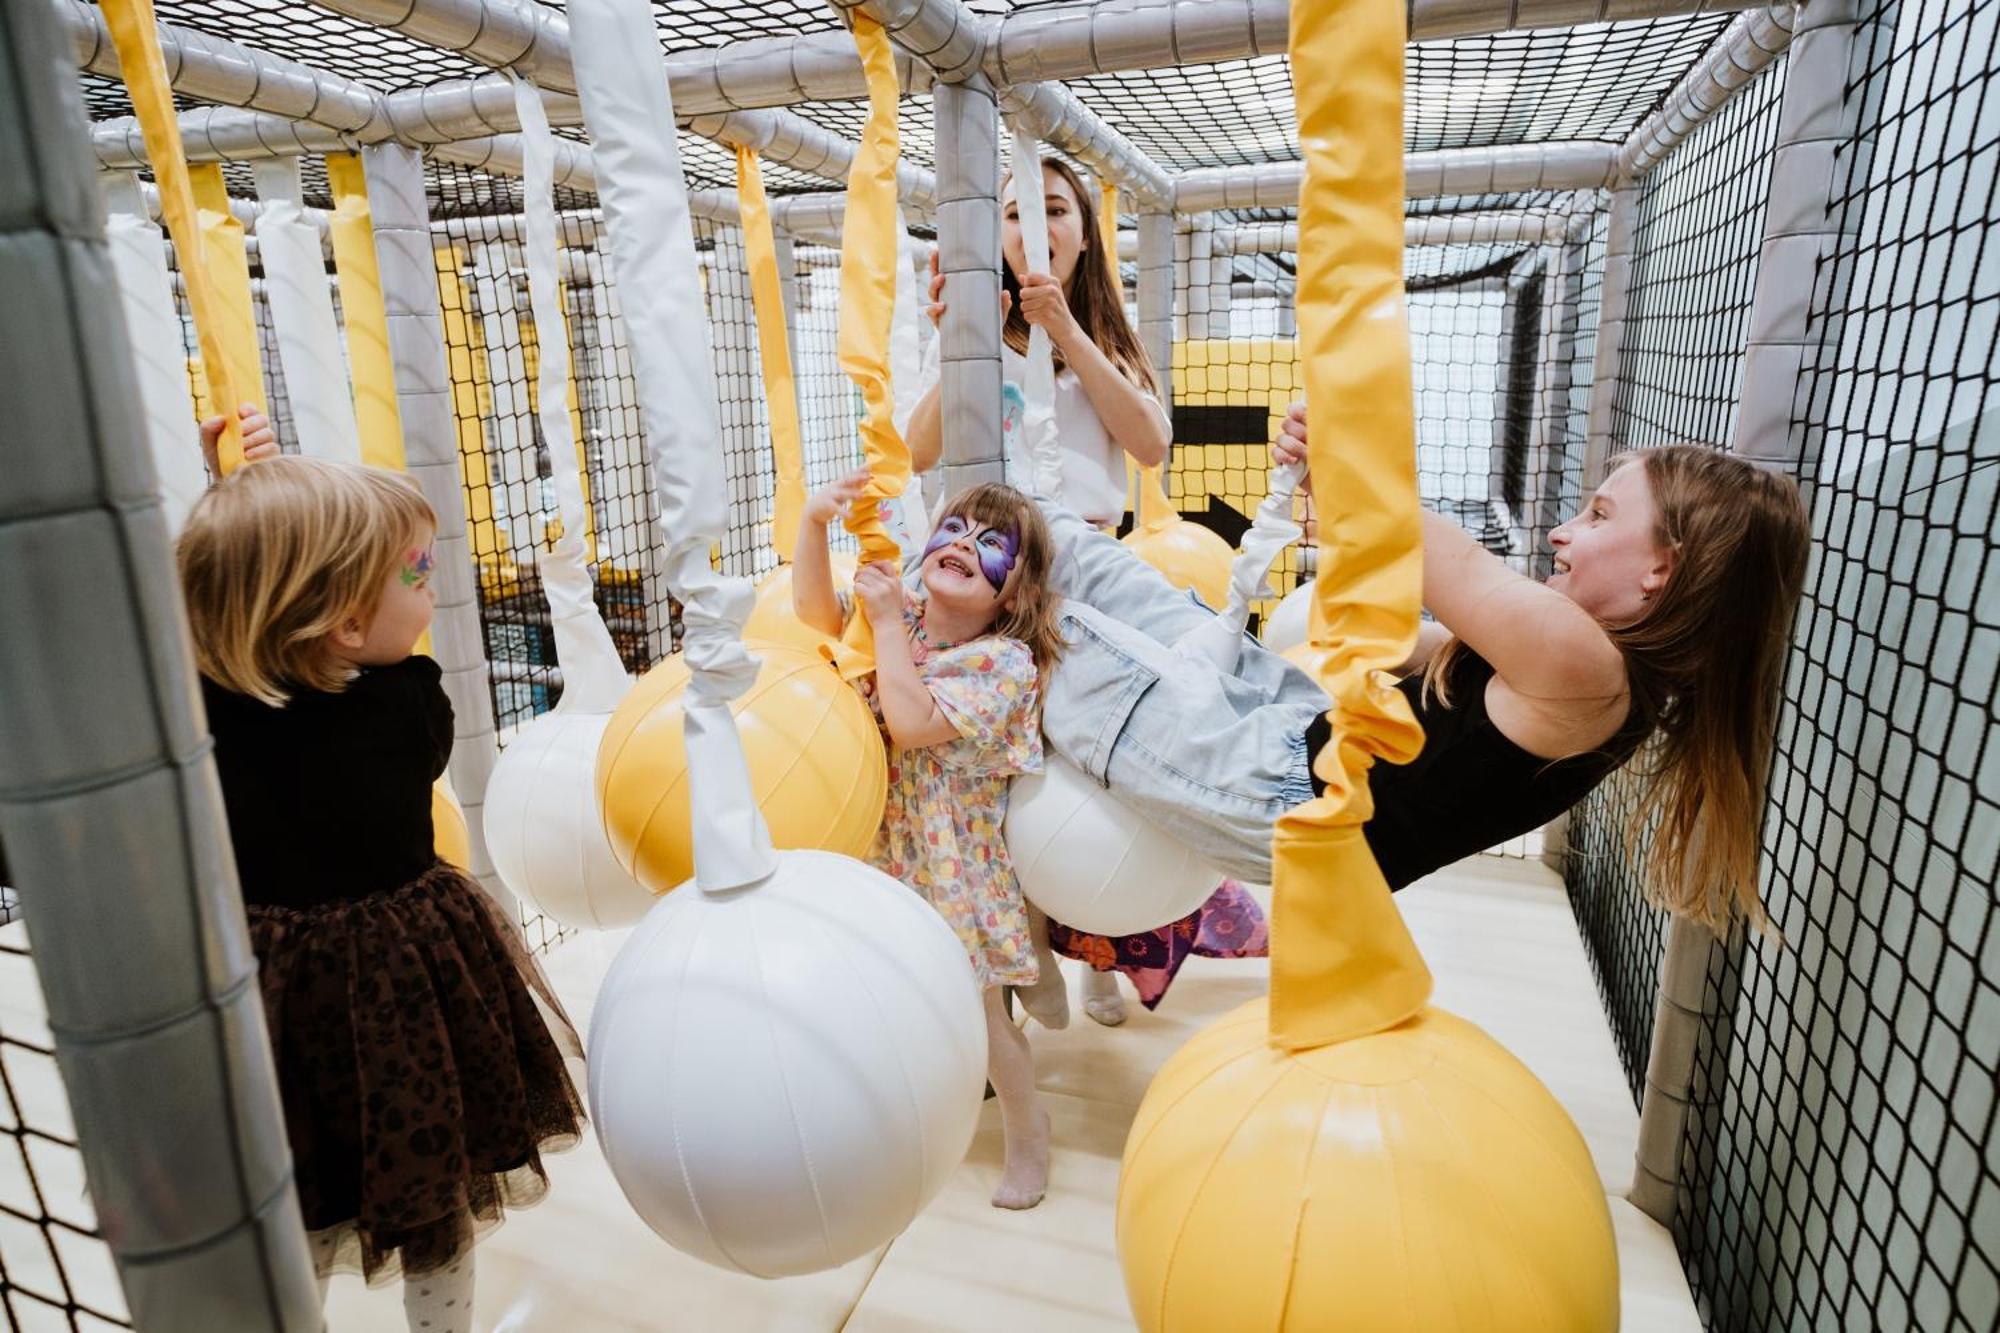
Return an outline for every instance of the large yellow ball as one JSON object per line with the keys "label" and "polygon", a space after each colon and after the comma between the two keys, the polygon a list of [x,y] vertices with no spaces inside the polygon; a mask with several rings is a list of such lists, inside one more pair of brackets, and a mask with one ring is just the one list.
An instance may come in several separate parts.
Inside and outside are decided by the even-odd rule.
{"label": "large yellow ball", "polygon": [[1221,610],[1227,602],[1234,550],[1219,536],[1206,526],[1182,519],[1152,531],[1137,529],[1122,539],[1145,561],[1159,571],[1177,588],[1192,588],[1212,610]]}
{"label": "large yellow ball", "polygon": [[[803,622],[794,614],[792,596],[793,566],[788,562],[768,574],[757,584],[754,607],[744,629],[745,639],[785,644],[811,651],[832,639]],[[830,557],[833,584],[837,591],[851,588],[858,563],[854,555],[835,552]]]}
{"label": "large yellow ball", "polygon": [[[818,652],[776,644],[748,643],[763,663],[753,687],[731,703],[757,800],[777,849],[822,849],[861,858],[869,850],[881,820],[887,789],[886,749],[870,709]],[[682,702],[690,671],[678,654],[642,676],[610,721],[598,753],[596,779],[608,838],[621,866],[655,893],[665,893],[693,876],[693,852]]]}
{"label": "large yellow ball", "polygon": [[1617,1255],[1604,1188],[1582,1136],[1550,1092],[1504,1048],[1460,1017],[1432,1008],[1385,1032],[1292,1055],[1267,1045],[1267,1001],[1244,1005],[1190,1041],[1159,1071],[1139,1109],[1126,1147],[1117,1206],[1117,1239],[1129,1297],[1141,1330],[1351,1330],[1380,1333],[1478,1329],[1485,1333],[1614,1333],[1620,1321]]}
{"label": "large yellow ball", "polygon": [[470,871],[471,863],[469,829],[464,814],[451,793],[441,781],[434,786],[431,806],[434,831],[434,851],[439,858],[462,870]]}

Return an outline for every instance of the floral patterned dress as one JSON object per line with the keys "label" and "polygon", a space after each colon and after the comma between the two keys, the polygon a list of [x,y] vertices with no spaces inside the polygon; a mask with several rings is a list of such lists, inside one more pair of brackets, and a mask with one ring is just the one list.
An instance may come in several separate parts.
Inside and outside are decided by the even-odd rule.
{"label": "floral patterned dress", "polygon": [[[959,730],[958,739],[902,752],[889,745],[888,800],[869,862],[921,893],[950,924],[966,948],[982,986],[1032,984],[1038,975],[1023,896],[1002,837],[1011,777],[1042,770],[1042,756],[1037,704],[1038,676],[1030,649],[1019,640],[989,635],[957,645],[931,644],[923,631],[921,589],[907,589],[905,619],[918,672],[945,717]],[[881,724],[881,710],[872,674],[856,683]]]}

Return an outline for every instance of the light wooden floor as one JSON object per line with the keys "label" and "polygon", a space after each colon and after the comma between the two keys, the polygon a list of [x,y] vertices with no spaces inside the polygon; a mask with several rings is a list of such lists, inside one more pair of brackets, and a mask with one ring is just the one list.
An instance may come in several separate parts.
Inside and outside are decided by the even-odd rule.
{"label": "light wooden floor", "polygon": [[[997,1107],[989,1101],[973,1151],[938,1200],[886,1250],[829,1274],[765,1283],[713,1270],[666,1247],[630,1212],[592,1143],[551,1162],[553,1189],[545,1204],[516,1216],[478,1249],[478,1328],[485,1330],[849,1330],[886,1333],[988,1330],[1009,1333],[1131,1329],[1113,1243],[1112,1213],[1125,1130],[1153,1072],[1189,1035],[1266,986],[1264,964],[1191,959],[1160,1013],[1148,1014],[1131,1002],[1126,1026],[1106,1030],[1077,1013],[1070,1029],[1056,1034],[1031,1025],[1041,1088],[1053,1117],[1055,1149],[1050,1193],[1040,1208],[1020,1214],[994,1210],[987,1202],[1001,1163]],[[1700,1329],[1671,1243],[1664,1231],[1617,1198],[1629,1181],[1637,1121],[1574,924],[1555,880],[1538,864],[1483,856],[1408,889],[1397,898],[1437,978],[1436,1003],[1480,1023],[1546,1081],[1583,1129],[1611,1196],[1621,1251],[1626,1330],[1666,1333]],[[549,962],[579,1026],[618,940],[603,936],[564,943]],[[397,1291],[368,1291],[351,1279],[336,1283],[327,1310],[333,1333],[402,1329]]]}

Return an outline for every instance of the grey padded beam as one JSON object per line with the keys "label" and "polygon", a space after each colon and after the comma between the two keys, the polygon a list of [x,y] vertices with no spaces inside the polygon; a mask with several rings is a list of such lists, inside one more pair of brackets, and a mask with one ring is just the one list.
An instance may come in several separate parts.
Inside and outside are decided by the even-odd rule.
{"label": "grey padded beam", "polygon": [[831,0],[832,5],[840,11],[864,10],[877,20],[893,43],[928,67],[939,82],[956,83],[981,75],[989,41],[989,23],[956,0]]}
{"label": "grey padded beam", "polygon": [[408,470],[437,514],[436,610],[432,628],[432,649],[455,713],[455,738],[448,773],[469,827],[472,865],[467,868],[512,911],[513,899],[494,873],[483,832],[483,796],[498,752],[477,596],[477,575],[469,545],[456,427],[421,155],[409,146],[384,143],[365,148],[363,158]]}
{"label": "grey padded beam", "polygon": [[[1604,143],[1562,141],[1543,144],[1409,153],[1405,158],[1406,198],[1422,198],[1551,190],[1583,190],[1609,187],[1616,178],[1616,148]],[[1252,166],[1186,171],[1175,178],[1174,210],[1184,213],[1226,208],[1296,208],[1304,169],[1299,161]]]}
{"label": "grey padded beam", "polygon": [[1173,177],[1078,99],[1070,90],[1058,84],[1045,83],[1008,88],[1000,94],[1001,110],[1016,119],[1039,140],[1053,144],[1128,191],[1141,209],[1171,210],[1173,202]]}
{"label": "grey padded beam", "polygon": [[322,1322],[216,769],[184,622],[168,527],[136,407],[138,393],[64,30],[47,0],[0,0],[0,291],[0,374],[10,386],[11,428],[0,441],[0,642],[0,832],[24,917],[91,1198],[136,1327],[166,1333],[248,1328],[312,1333]]}
{"label": "grey padded beam", "polygon": [[999,148],[1000,124],[995,94],[982,78],[937,86],[933,103],[936,125],[938,262],[952,293],[938,328],[943,491],[947,497],[979,483],[1004,480],[1002,431],[1002,342],[999,310],[1001,247]]}
{"label": "grey padded beam", "polygon": [[1795,5],[1787,1],[1762,5],[1738,18],[1667,94],[1660,107],[1647,117],[1619,150],[1620,177],[1639,179],[1757,75],[1782,56],[1792,41]]}
{"label": "grey padded beam", "polygon": [[[1413,248],[1459,244],[1550,244],[1576,239],[1578,232],[1588,226],[1591,209],[1587,206],[1576,212],[1557,210],[1498,210],[1410,217],[1405,219],[1405,245]],[[1294,253],[1299,248],[1297,223],[1258,223],[1214,228],[1211,253],[1218,258],[1253,254]]]}

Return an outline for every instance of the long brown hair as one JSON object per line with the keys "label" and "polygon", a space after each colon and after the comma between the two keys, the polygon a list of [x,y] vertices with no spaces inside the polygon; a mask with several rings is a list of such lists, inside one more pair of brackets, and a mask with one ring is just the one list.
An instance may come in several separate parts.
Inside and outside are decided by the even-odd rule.
{"label": "long brown hair", "polygon": [[[1603,628],[1624,656],[1631,707],[1627,728],[1651,734],[1636,763],[1643,788],[1628,825],[1628,842],[1635,846],[1650,826],[1653,840],[1645,869],[1645,891],[1659,905],[1725,934],[1737,918],[1768,929],[1758,890],[1758,852],[1764,801],[1794,610],[1802,591],[1810,533],[1803,503],[1793,480],[1713,448],[1683,444],[1632,452],[1619,465],[1643,467],[1655,510],[1654,545],[1673,554],[1672,568],[1639,620]],[[1425,688],[1439,694],[1462,647],[1454,638],[1426,667]]]}
{"label": "long brown hair", "polygon": [[204,493],[194,506],[175,547],[178,564],[198,670],[217,684],[275,707],[284,705],[295,688],[337,693],[355,673],[329,652],[327,639],[347,618],[371,619],[386,585],[412,545],[423,545],[436,525],[435,514],[416,486],[405,476],[359,465],[286,455],[246,465]]}
{"label": "long brown hair", "polygon": [[[1041,165],[1066,181],[1078,204],[1083,243],[1073,272],[1064,289],[1066,301],[1084,335],[1133,382],[1157,397],[1159,390],[1152,366],[1126,314],[1122,294],[1111,277],[1116,264],[1104,262],[1095,254],[1100,241],[1096,190],[1087,187],[1077,170],[1058,158],[1042,158]],[[1021,313],[1019,281],[1003,261],[1002,280],[1012,299],[1003,329],[1004,342],[1017,353],[1025,355],[1031,328]],[[1058,370],[1063,364],[1059,351],[1054,358]]]}
{"label": "long brown hair", "polygon": [[1015,564],[1002,591],[1002,609],[989,632],[1019,640],[1028,646],[1039,673],[1044,675],[1056,664],[1063,646],[1056,618],[1060,600],[1049,583],[1053,560],[1053,541],[1038,507],[1022,492],[1000,483],[985,483],[971,487],[950,500],[935,518],[934,525],[954,515],[985,527],[1017,532],[1019,544]]}

